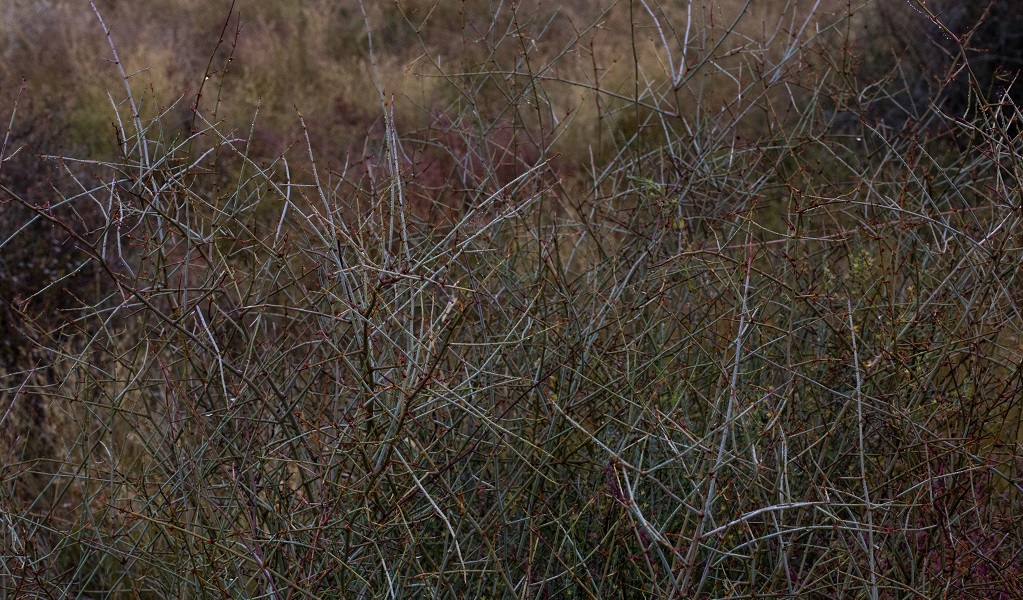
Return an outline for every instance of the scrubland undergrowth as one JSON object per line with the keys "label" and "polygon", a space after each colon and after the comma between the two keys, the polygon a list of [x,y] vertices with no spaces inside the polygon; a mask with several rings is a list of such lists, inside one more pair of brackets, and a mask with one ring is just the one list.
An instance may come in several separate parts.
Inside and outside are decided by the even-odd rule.
{"label": "scrubland undergrowth", "polygon": [[[6,597],[345,597],[546,598],[831,597],[1017,597],[1023,593],[1020,472],[1022,167],[1016,109],[1010,98],[975,94],[967,117],[947,110],[927,86],[911,86],[897,47],[872,39],[880,15],[872,4],[721,2],[498,3],[277,1],[205,3],[177,0],[152,10],[139,3],[12,2],[1,9],[24,25],[5,31],[4,57],[21,63],[27,82],[2,74],[6,121],[0,167],[0,323],[4,328],[0,398],[0,584]],[[928,86],[955,81],[964,65],[953,61]]]}

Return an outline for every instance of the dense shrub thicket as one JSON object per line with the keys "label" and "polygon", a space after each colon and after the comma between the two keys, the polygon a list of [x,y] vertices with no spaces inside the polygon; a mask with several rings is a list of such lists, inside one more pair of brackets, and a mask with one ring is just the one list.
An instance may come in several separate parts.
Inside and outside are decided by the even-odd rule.
{"label": "dense shrub thicket", "polygon": [[[1015,125],[1015,95],[997,90],[1013,67],[1009,3],[974,12],[930,2],[906,13],[886,5],[721,2],[489,3],[273,1],[214,4],[175,0],[154,11],[136,3],[10,2],[0,12],[26,25],[4,30],[3,57],[25,67],[26,92],[7,96],[0,176],[0,401],[0,591],[4,597],[442,597],[446,598],[1017,597],[1023,594],[1020,424],[1023,177]],[[915,54],[874,34],[884,21],[906,24],[894,32],[952,32]],[[39,103],[45,81],[77,83]],[[3,71],[4,91],[21,88],[15,73]]]}

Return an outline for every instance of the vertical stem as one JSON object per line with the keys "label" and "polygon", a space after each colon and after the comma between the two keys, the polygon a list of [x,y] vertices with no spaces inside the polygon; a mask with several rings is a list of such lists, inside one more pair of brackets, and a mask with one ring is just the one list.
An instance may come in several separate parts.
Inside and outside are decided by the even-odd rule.
{"label": "vertical stem", "polygon": [[870,596],[871,600],[878,600],[878,591],[876,577],[876,568],[873,515],[868,482],[866,476],[864,433],[863,427],[862,374],[859,367],[859,363],[856,336],[852,315],[851,299],[847,295],[847,309],[853,353],[853,361],[856,380],[856,386],[855,393],[857,409],[858,440],[860,445],[859,462],[864,500],[866,507],[868,534],[867,543],[869,566]]}

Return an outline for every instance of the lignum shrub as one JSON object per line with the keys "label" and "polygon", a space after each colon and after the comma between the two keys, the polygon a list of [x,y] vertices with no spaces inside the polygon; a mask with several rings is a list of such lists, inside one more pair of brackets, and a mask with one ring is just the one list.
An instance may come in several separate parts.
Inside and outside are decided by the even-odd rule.
{"label": "lignum shrub", "polygon": [[[300,109],[289,126],[300,143],[273,156],[251,154],[260,116],[236,131],[203,106],[185,135],[146,104],[131,71],[114,70],[118,161],[67,160],[76,190],[60,196],[68,212],[41,210],[24,194],[6,191],[19,213],[65,233],[87,258],[104,292],[85,297],[63,328],[34,320],[36,370],[4,379],[4,408],[42,397],[50,436],[45,470],[26,454],[14,454],[0,481],[4,590],[10,596],[541,597],[902,596],[994,597],[1018,593],[1019,508],[1019,217],[1014,145],[996,118],[951,124],[981,131],[983,144],[939,154],[932,139],[875,126],[865,111],[855,130],[836,127],[837,106],[857,93],[847,46],[822,42],[842,25],[785,5],[761,36],[741,6],[703,4],[684,14],[643,2],[608,6],[631,58],[589,45],[603,21],[573,21],[575,38],[548,55],[543,37],[557,18],[501,6],[481,23],[500,24],[456,62],[431,54],[431,32],[401,34],[422,41],[440,95],[417,117],[391,96],[380,33],[427,24],[425,3],[396,5],[405,23],[375,22],[395,12],[362,10],[367,75],[376,112],[357,158],[334,164]],[[557,154],[560,142],[586,139],[575,127],[597,134],[574,157]],[[560,103],[575,97],[594,108],[574,123]],[[581,57],[591,60],[592,80],[560,66]],[[99,220],[77,227],[88,206]],[[27,471],[39,480],[26,498]]]}

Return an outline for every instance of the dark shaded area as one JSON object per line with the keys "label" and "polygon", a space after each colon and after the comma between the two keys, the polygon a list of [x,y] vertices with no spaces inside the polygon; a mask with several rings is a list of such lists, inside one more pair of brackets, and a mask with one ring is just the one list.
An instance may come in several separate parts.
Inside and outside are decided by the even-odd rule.
{"label": "dark shaded area", "polygon": [[54,111],[45,106],[37,106],[23,97],[18,115],[8,136],[4,162],[0,166],[0,314],[0,368],[12,372],[32,368],[32,332],[57,332],[79,315],[81,308],[96,300],[99,283],[89,256],[75,240],[75,236],[88,236],[100,223],[96,208],[62,202],[67,191],[74,189],[74,181],[60,162],[47,157],[63,149],[61,142],[67,130]]}
{"label": "dark shaded area", "polygon": [[861,70],[867,81],[882,81],[882,93],[872,104],[872,114],[889,125],[902,126],[910,122],[932,122],[935,106],[944,117],[971,120],[981,113],[997,107],[1005,119],[1011,118],[1023,97],[1023,88],[1016,81],[1023,64],[1023,5],[1007,0],[963,2],[955,0],[932,0],[925,3],[911,2],[879,3],[872,21],[868,21],[868,40]]}

